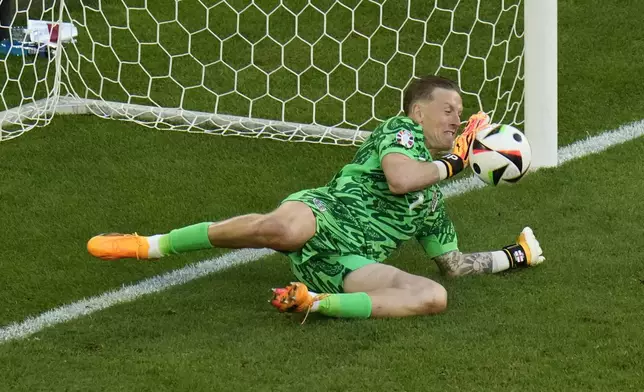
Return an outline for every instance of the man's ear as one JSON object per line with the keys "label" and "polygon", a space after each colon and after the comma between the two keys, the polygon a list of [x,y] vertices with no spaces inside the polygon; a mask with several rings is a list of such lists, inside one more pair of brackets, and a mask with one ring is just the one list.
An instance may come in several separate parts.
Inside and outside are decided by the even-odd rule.
{"label": "man's ear", "polygon": [[424,115],[422,109],[422,104],[418,101],[413,104],[411,109],[412,119],[414,119],[417,123],[421,124],[422,123],[424,119]]}

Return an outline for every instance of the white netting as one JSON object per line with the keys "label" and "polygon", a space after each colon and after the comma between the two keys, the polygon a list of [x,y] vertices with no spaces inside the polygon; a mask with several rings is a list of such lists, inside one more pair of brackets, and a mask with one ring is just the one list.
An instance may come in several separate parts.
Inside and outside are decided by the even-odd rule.
{"label": "white netting", "polygon": [[[62,21],[74,23],[79,33],[77,41],[64,46],[59,67],[62,98],[57,104],[61,112],[91,112],[104,116],[121,118],[158,128],[292,140],[345,144],[359,143],[370,130],[382,119],[401,113],[402,92],[414,76],[438,74],[456,79],[462,88],[466,115],[482,108],[491,114],[494,121],[522,125],[523,77],[523,29],[521,0],[307,0],[225,0],[76,0],[63,3]],[[54,87],[45,78],[36,83],[40,95],[22,90],[18,100],[7,100],[7,83],[2,90],[2,111],[22,105],[39,96],[53,95]],[[26,58],[17,62],[27,73],[36,74],[36,67]],[[18,124],[32,124],[34,119],[21,118]],[[51,8],[52,21],[59,16]],[[4,60],[5,70],[13,66]]]}
{"label": "white netting", "polygon": [[37,46],[23,45],[26,39],[23,29],[16,26],[25,26],[28,18],[51,20],[59,9],[54,9],[54,1],[33,1],[33,5],[23,0],[0,0],[0,29],[3,33],[0,37],[0,141],[11,139],[38,125],[46,125],[52,117],[57,95],[55,58],[46,54],[42,55],[33,55],[39,51]]}

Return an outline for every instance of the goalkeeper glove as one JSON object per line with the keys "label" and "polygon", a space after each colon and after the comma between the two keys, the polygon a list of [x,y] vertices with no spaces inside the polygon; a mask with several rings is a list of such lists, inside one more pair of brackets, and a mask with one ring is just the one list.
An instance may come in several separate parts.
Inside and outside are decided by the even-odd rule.
{"label": "goalkeeper glove", "polygon": [[509,245],[503,248],[510,261],[510,267],[512,268],[534,266],[539,264],[545,261],[541,247],[531,228],[525,227],[520,234],[515,244]]}
{"label": "goalkeeper glove", "polygon": [[480,111],[470,117],[462,133],[455,140],[452,149],[450,153],[437,160],[437,162],[444,164],[446,168],[446,172],[441,171],[441,180],[451,177],[464,169],[469,163],[469,152],[476,133],[489,125],[490,119],[486,113]]}

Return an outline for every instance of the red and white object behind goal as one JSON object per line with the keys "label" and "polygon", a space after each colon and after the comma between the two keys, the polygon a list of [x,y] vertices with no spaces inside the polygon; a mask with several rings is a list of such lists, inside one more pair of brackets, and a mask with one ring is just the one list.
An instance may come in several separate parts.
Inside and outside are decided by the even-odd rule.
{"label": "red and white object behind goal", "polygon": [[56,47],[60,44],[71,42],[78,36],[78,29],[71,23],[56,23],[39,20],[28,20],[27,27],[27,41],[41,45],[46,45],[52,47]]}

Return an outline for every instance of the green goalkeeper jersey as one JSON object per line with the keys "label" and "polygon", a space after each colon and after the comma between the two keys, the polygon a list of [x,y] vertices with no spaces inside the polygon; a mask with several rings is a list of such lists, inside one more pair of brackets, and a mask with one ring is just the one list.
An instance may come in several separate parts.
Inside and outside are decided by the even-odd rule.
{"label": "green goalkeeper jersey", "polygon": [[359,149],[351,162],[343,167],[327,185],[330,193],[347,207],[353,217],[358,220],[363,228],[368,256],[376,261],[383,261],[404,241],[417,237],[431,258],[456,248],[456,236],[451,221],[447,218],[441,191],[437,185],[433,185],[423,190],[408,193],[404,195],[395,195],[390,190],[382,168],[382,160],[388,153],[399,153],[418,161],[432,161],[432,157],[424,142],[422,127],[406,116],[397,116],[389,119],[376,128],[371,135]]}

